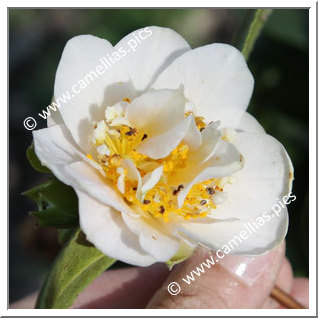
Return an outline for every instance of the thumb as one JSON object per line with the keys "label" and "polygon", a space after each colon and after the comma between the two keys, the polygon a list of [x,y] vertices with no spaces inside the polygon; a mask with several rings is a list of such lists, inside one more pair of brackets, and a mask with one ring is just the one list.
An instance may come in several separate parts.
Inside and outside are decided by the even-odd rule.
{"label": "thumb", "polygon": [[149,302],[147,308],[163,308],[167,309],[202,308],[260,308],[270,293],[273,287],[284,257],[285,245],[283,244],[274,250],[264,255],[256,257],[228,256],[228,255],[221,259],[219,258],[209,250],[201,247],[196,250],[193,256],[186,261],[174,267],[172,271],[164,283]]}

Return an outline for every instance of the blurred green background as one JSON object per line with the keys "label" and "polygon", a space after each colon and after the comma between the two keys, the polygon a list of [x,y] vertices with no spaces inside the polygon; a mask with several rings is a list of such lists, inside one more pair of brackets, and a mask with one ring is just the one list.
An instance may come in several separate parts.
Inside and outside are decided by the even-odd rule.
{"label": "blurred green background", "polygon": [[[237,31],[245,28],[253,14],[254,10],[196,9],[84,9],[51,10],[43,9],[9,9],[9,164],[10,204],[9,223],[9,288],[10,302],[18,299],[39,288],[51,263],[60,247],[57,241],[55,230],[50,228],[36,228],[34,219],[28,216],[28,211],[35,209],[35,204],[25,197],[21,196],[22,192],[47,180],[47,176],[39,174],[32,169],[25,156],[25,150],[32,140],[32,134],[23,127],[23,120],[29,116],[34,116],[51,102],[55,73],[64,46],[68,39],[79,34],[91,34],[108,39],[113,44],[133,30],[150,25],[170,27],[183,36],[193,48],[215,42],[231,43],[240,48],[241,39],[244,33]],[[259,39],[248,63],[255,79],[255,89],[249,110],[265,128],[267,132],[284,144],[293,162],[295,170],[294,193],[298,199],[289,206],[290,225],[287,237],[287,255],[292,264],[296,276],[308,276],[308,218],[309,154],[309,102],[308,97],[309,83],[308,44],[308,10],[295,10],[277,9],[270,17],[262,35]],[[38,127],[44,128],[43,120]]]}

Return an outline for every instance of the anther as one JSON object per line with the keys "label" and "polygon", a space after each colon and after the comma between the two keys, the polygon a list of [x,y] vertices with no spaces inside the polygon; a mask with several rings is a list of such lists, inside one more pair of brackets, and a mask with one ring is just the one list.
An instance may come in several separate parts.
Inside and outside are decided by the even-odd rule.
{"label": "anther", "polygon": [[215,190],[211,187],[207,187],[206,189],[207,193],[211,195],[215,194]]}
{"label": "anther", "polygon": [[184,188],[184,187],[182,184],[178,186],[178,188],[173,191],[173,195],[177,195],[180,191],[180,190]]}
{"label": "anther", "polygon": [[134,128],[130,128],[130,130],[129,131],[125,133],[125,135],[130,136],[134,135],[136,133],[136,129]]}

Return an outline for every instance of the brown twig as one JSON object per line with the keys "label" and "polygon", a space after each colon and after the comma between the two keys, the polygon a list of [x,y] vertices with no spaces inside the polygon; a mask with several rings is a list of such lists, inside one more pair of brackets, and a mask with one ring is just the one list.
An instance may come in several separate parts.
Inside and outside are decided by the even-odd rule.
{"label": "brown twig", "polygon": [[305,307],[301,305],[301,304],[292,297],[277,286],[275,285],[270,295],[270,296],[278,302],[285,307],[289,309],[304,309]]}

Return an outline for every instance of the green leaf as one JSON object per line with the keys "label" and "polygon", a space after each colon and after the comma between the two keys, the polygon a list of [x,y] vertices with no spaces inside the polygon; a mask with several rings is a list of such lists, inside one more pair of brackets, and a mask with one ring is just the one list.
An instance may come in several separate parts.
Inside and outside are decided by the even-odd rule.
{"label": "green leaf", "polygon": [[274,10],[270,9],[257,9],[253,20],[250,26],[246,37],[244,43],[242,51],[242,53],[247,61],[254,47],[255,43],[259,36],[269,16],[272,12]]}
{"label": "green leaf", "polygon": [[34,150],[34,143],[32,142],[30,146],[27,148],[26,153],[27,158],[31,165],[36,171],[46,173],[51,173],[51,171],[46,167],[42,165],[36,154]]}
{"label": "green leaf", "polygon": [[58,240],[61,245],[64,245],[72,236],[77,229],[78,228],[69,228],[65,229],[58,229],[57,232],[58,236]]}
{"label": "green leaf", "polygon": [[70,187],[64,184],[55,178],[52,178],[50,181],[25,192],[23,194],[34,200],[38,206],[38,211],[33,211],[29,213],[38,219],[39,225],[44,226],[53,226],[59,228],[70,228],[78,226],[78,200],[74,190]]}
{"label": "green leaf", "polygon": [[72,227],[76,224],[78,220],[76,216],[69,214],[65,213],[65,212],[58,209],[52,208],[42,211],[31,211],[30,214],[31,215],[37,218],[38,222],[38,225],[43,226],[50,226],[63,229],[67,228]]}
{"label": "green leaf", "polygon": [[168,261],[166,263],[169,267],[171,270],[173,267],[173,266],[182,262],[191,256],[191,255],[194,250],[194,248],[193,248],[188,245],[184,243],[182,243],[179,248],[179,249],[175,255]]}
{"label": "green leaf", "polygon": [[83,232],[79,228],[72,237],[59,253],[42,287],[37,300],[36,307],[38,309],[62,309],[69,308],[73,303],[80,292],[105,270],[111,266],[116,260],[109,257],[103,254],[87,241]]}

